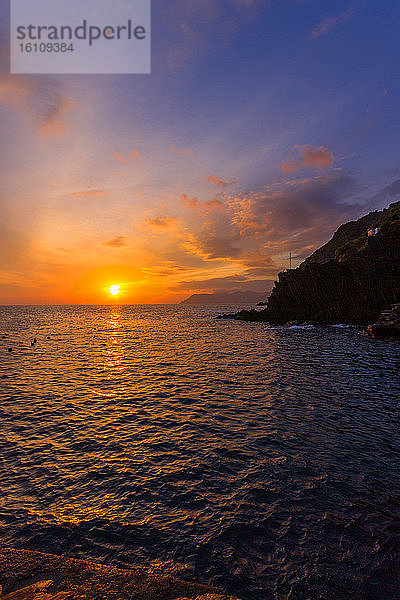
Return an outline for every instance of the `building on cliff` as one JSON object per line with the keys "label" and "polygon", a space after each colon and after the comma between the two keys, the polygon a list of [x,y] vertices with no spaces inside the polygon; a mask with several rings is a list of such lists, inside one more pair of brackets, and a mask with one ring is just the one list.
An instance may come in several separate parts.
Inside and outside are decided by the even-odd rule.
{"label": "building on cliff", "polygon": [[370,229],[368,231],[368,237],[373,237],[379,233],[379,229],[377,226],[376,228]]}

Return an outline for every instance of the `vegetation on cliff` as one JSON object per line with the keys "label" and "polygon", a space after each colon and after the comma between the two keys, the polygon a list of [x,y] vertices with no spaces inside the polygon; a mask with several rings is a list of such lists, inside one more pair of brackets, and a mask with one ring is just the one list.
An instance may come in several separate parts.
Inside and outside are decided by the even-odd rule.
{"label": "vegetation on cliff", "polygon": [[323,264],[337,258],[338,253],[348,245],[352,245],[357,240],[361,238],[366,239],[368,229],[374,227],[382,213],[378,211],[374,211],[356,221],[349,222],[340,226],[331,239],[323,246],[317,250],[300,265],[300,269],[314,263]]}

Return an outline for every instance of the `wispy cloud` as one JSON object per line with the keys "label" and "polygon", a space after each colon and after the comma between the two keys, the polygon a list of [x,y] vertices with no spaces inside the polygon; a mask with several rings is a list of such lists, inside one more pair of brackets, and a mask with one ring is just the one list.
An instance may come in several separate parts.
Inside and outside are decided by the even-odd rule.
{"label": "wispy cloud", "polygon": [[219,177],[215,175],[211,175],[206,178],[206,181],[212,183],[218,187],[225,187],[229,186],[229,182],[226,181],[220,177]]}
{"label": "wispy cloud", "polygon": [[400,179],[399,179],[392,182],[376,194],[375,194],[371,200],[371,207],[374,208],[381,205],[387,205],[387,204],[400,199]]}
{"label": "wispy cloud", "polygon": [[175,146],[171,145],[169,148],[170,151],[182,156],[193,155],[195,155],[195,153],[192,149],[188,148],[176,148]]}
{"label": "wispy cloud", "polygon": [[33,93],[34,87],[32,81],[17,75],[10,75],[4,72],[0,77],[0,103],[13,107],[19,107],[24,106],[28,97]]}
{"label": "wispy cloud", "polygon": [[[269,273],[277,272],[282,265],[282,259],[290,250],[297,253],[300,258],[304,258],[329,237],[335,227],[348,217],[353,218],[361,208],[346,202],[353,189],[353,181],[341,172],[334,172],[328,175],[273,185],[269,189],[252,191],[228,198],[219,210],[207,215],[202,219],[197,216],[197,220],[191,224],[190,231],[185,247],[187,251],[201,257],[206,261],[215,261],[222,260],[239,264],[246,270],[267,269]],[[192,204],[192,209],[198,215],[197,204]],[[248,271],[255,275],[259,271]]]}
{"label": "wispy cloud", "polygon": [[162,228],[169,228],[175,225],[178,221],[177,219],[173,217],[168,216],[166,217],[157,217],[151,218],[146,221],[146,224],[151,227],[164,229]]}
{"label": "wispy cloud", "polygon": [[69,129],[64,117],[71,111],[77,107],[77,103],[72,100],[61,95],[56,95],[51,100],[45,110],[38,128],[38,133],[39,137],[49,137],[64,138],[69,136]]}
{"label": "wispy cloud", "polygon": [[116,249],[128,246],[128,244],[125,236],[118,236],[116,237],[111,239],[107,241],[102,243],[104,246],[112,248],[116,248]]}
{"label": "wispy cloud", "polygon": [[75,192],[70,193],[69,196],[73,198],[95,197],[104,197],[109,195],[104,191],[99,189],[89,189],[91,190],[86,190]]}
{"label": "wispy cloud", "polygon": [[183,66],[189,58],[206,54],[209,48],[207,41],[207,34],[212,27],[218,26],[218,42],[220,46],[228,47],[244,23],[250,23],[258,16],[258,9],[264,6],[269,0],[171,0],[165,6],[165,23],[174,34],[174,42],[170,45],[166,54],[166,60],[169,67],[174,70]]}
{"label": "wispy cloud", "polygon": [[66,118],[69,113],[78,106],[76,102],[64,94],[61,85],[54,81],[49,81],[44,84],[37,80],[32,78],[4,73],[0,75],[0,103],[18,110],[27,110],[34,116],[37,134],[41,138],[47,137],[64,138],[69,136],[69,126]]}
{"label": "wispy cloud", "polygon": [[181,204],[185,207],[189,209],[196,209],[200,211],[208,212],[213,209],[219,209],[223,207],[223,202],[215,198],[210,200],[202,201],[198,200],[198,198],[194,197],[190,198],[186,193],[181,194],[179,199]]}
{"label": "wispy cloud", "polygon": [[112,154],[112,158],[119,161],[124,164],[127,164],[138,161],[143,160],[143,156],[141,154],[138,150],[130,150],[128,156],[129,157],[125,159],[119,152],[115,152]]}
{"label": "wispy cloud", "polygon": [[339,14],[329,16],[320,22],[312,31],[310,35],[311,38],[318,38],[326,34],[331,30],[341,23],[352,17],[355,13],[355,9],[352,7]]}

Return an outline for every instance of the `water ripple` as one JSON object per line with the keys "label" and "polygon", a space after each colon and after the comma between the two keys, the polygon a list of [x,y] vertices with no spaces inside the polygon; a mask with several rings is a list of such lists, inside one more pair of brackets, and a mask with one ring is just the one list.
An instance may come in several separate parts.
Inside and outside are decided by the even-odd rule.
{"label": "water ripple", "polygon": [[262,324],[216,321],[211,308],[145,307],[1,307],[0,364],[0,436],[0,544],[99,560],[124,567],[161,561],[189,564],[198,580],[220,586],[245,600],[328,599],[397,600],[400,583],[400,439],[399,416],[400,384],[400,344],[368,340],[350,328],[269,328]]}

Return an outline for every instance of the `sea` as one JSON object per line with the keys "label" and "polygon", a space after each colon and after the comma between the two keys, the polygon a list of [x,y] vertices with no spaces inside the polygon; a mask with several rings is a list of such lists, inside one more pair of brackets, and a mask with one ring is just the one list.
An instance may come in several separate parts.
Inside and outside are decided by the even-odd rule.
{"label": "sea", "polygon": [[345,326],[270,327],[266,324],[215,319],[219,313],[233,311],[239,307],[167,305],[125,306],[0,306],[0,545],[87,559],[124,568],[164,564],[171,566],[188,579],[216,586],[242,600],[396,600],[400,597],[400,342],[370,339],[357,329]]}

